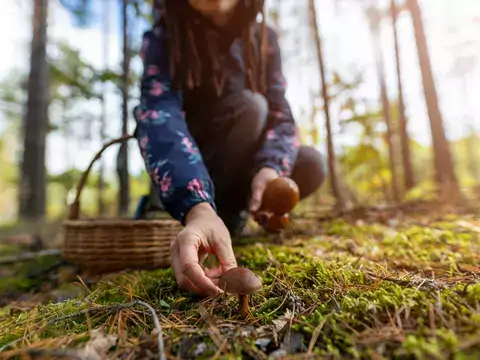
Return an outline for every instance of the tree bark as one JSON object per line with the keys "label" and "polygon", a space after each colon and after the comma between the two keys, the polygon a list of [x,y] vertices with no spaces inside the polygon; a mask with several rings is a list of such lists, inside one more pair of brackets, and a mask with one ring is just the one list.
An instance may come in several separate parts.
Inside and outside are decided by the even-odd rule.
{"label": "tree bark", "polygon": [[[123,26],[123,65],[122,88],[122,134],[125,135],[128,131],[128,107],[129,93],[128,95],[129,83],[130,54],[128,38],[128,0],[122,0]],[[120,189],[119,196],[119,215],[122,217],[128,215],[129,211],[130,193],[128,165],[128,144],[125,142],[121,144],[117,160],[117,170],[119,178]]]}
{"label": "tree bark", "polygon": [[384,67],[383,54],[381,47],[379,23],[381,18],[378,9],[374,6],[372,6],[367,9],[367,15],[369,19],[373,43],[375,60],[377,73],[380,89],[382,108],[383,115],[387,128],[387,140],[390,170],[392,178],[391,185],[392,196],[395,203],[399,201],[400,197],[398,182],[399,178],[397,170],[395,155],[395,148],[394,133],[390,113],[390,103],[387,92],[385,73]]}
{"label": "tree bark", "polygon": [[396,69],[398,94],[399,128],[401,148],[402,159],[404,174],[404,186],[406,190],[412,189],[415,185],[414,173],[412,164],[410,144],[410,138],[408,132],[408,125],[405,113],[405,109],[403,91],[403,87],[400,54],[400,48],[398,38],[397,24],[398,16],[398,9],[395,0],[391,0],[391,4],[390,8],[391,12],[394,43],[396,62]]}
{"label": "tree bark", "polygon": [[[106,71],[109,67],[108,61],[109,57],[108,50],[109,52],[110,11],[109,1],[103,1],[103,37],[102,52],[104,67]],[[105,163],[103,158],[99,159],[100,163],[98,185],[98,215],[101,217],[105,215],[105,204],[103,195],[105,188],[105,181],[104,177],[105,167]],[[100,134],[101,142],[105,144],[106,138],[106,128],[107,106],[105,95],[106,91],[106,84],[105,81],[102,85],[102,95],[101,102],[102,108],[100,122]]]}
{"label": "tree bark", "polygon": [[433,143],[435,174],[435,179],[439,186],[442,194],[454,197],[459,196],[460,191],[455,173],[451,151],[445,132],[442,116],[439,106],[438,97],[432,72],[431,62],[428,50],[428,46],[422,18],[421,10],[417,0],[407,0],[407,5],[412,19],[419,61],[422,77],[422,81],[427,108],[429,117]]}
{"label": "tree bark", "polygon": [[322,43],[317,20],[317,14],[315,4],[315,0],[309,0],[309,8],[311,27],[316,46],[318,63],[320,72],[321,80],[322,96],[324,100],[324,109],[326,124],[327,142],[329,177],[333,194],[336,199],[336,204],[337,208],[341,209],[345,208],[345,203],[340,189],[335,160],[335,155],[329,107],[329,102],[328,87],[326,82],[325,69],[322,47]]}
{"label": "tree bark", "polygon": [[311,138],[314,146],[318,145],[320,141],[320,138],[318,128],[315,120],[318,113],[318,109],[315,105],[316,94],[311,94],[311,100],[313,105],[312,111],[310,115],[311,136]]}
{"label": "tree bark", "polygon": [[28,81],[28,96],[25,115],[23,123],[24,152],[21,167],[21,175],[19,193],[19,217],[24,220],[42,220],[46,213],[46,169],[45,165],[46,141],[49,121],[48,116],[49,94],[49,74],[46,49],[47,41],[48,0],[34,0],[33,23],[33,33],[31,45],[30,71]]}

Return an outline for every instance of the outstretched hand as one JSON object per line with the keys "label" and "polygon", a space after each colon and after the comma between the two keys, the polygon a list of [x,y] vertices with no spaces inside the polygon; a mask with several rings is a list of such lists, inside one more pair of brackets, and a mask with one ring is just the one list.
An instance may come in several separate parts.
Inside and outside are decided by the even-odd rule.
{"label": "outstretched hand", "polygon": [[[200,295],[209,296],[214,296],[222,291],[218,286],[218,278],[228,270],[237,266],[232,246],[231,238],[228,230],[223,222],[210,205],[206,203],[200,203],[192,208],[187,215],[185,227],[178,235],[171,245],[171,253],[172,263],[175,273],[176,280],[180,287],[186,290]],[[209,269],[204,269],[201,265],[207,254],[213,254],[217,256],[220,264],[217,268]]]}

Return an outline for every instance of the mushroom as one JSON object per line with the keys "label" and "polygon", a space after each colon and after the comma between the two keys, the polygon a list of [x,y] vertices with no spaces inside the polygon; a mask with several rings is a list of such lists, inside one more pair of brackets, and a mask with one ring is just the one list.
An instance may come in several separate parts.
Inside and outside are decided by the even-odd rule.
{"label": "mushroom", "polygon": [[290,222],[290,217],[289,213],[284,213],[286,214],[280,215],[272,214],[265,223],[264,228],[268,231],[273,233],[277,233],[285,229],[286,229]]}
{"label": "mushroom", "polygon": [[272,180],[268,183],[263,195],[261,210],[265,210],[273,212],[274,214],[281,215],[291,212],[297,204],[299,200],[299,189],[297,184],[291,179],[287,177],[280,177]]}
{"label": "mushroom", "polygon": [[249,311],[249,295],[258,292],[262,287],[262,281],[258,276],[249,269],[241,267],[237,267],[231,269],[222,275],[219,280],[219,288],[228,293],[237,294],[239,298],[239,314],[241,318],[246,318]]}
{"label": "mushroom", "polygon": [[298,203],[299,199],[299,189],[297,184],[291,179],[287,177],[279,177],[269,182],[264,192],[260,209],[254,214],[254,218],[260,226],[269,232],[278,233],[285,229],[290,223],[290,213]]}

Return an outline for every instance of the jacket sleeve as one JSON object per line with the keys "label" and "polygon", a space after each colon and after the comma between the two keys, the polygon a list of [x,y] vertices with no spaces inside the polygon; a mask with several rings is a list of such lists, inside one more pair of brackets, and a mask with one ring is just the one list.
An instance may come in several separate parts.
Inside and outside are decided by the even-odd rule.
{"label": "jacket sleeve", "polygon": [[187,127],[183,111],[183,99],[181,93],[173,89],[165,36],[161,26],[144,34],[140,56],[143,60],[143,73],[140,85],[141,89],[140,102],[134,112],[137,123],[136,135],[147,170],[154,184],[160,199],[165,208],[173,218],[184,224],[185,217],[191,207],[202,202],[208,202],[216,209],[214,201],[214,185],[203,162],[201,154]]}
{"label": "jacket sleeve", "polygon": [[267,83],[266,96],[269,108],[267,126],[262,145],[257,153],[255,158],[257,171],[263,167],[273,168],[279,175],[286,176],[291,175],[293,165],[295,162],[300,144],[298,131],[289,105],[285,97],[286,83],[285,79],[283,75],[281,53],[277,36],[273,29],[267,27],[268,50],[267,69]]}

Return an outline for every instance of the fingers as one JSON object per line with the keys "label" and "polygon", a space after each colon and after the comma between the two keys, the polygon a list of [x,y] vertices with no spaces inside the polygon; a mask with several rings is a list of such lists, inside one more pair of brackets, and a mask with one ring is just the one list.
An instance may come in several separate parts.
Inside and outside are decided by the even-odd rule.
{"label": "fingers", "polygon": [[185,277],[189,280],[200,290],[202,294],[209,296],[214,296],[218,294],[220,289],[216,286],[212,280],[206,276],[203,270],[198,263],[188,263],[184,265],[184,273]]}
{"label": "fingers", "polygon": [[213,282],[215,279],[220,277],[223,273],[222,267],[220,266],[212,268],[206,268],[205,271],[206,276],[212,279]]}
{"label": "fingers", "polygon": [[237,264],[230,238],[228,239],[218,239],[211,245],[219,261],[222,272],[226,272],[232,268],[237,267]]}
{"label": "fingers", "polygon": [[262,168],[257,174],[254,179],[252,183],[252,195],[250,201],[250,211],[253,213],[257,212],[261,206],[263,194],[269,181],[273,180],[279,176],[275,170],[271,168]]}
{"label": "fingers", "polygon": [[[215,268],[208,269],[210,268],[205,268],[205,272],[206,276],[210,278],[213,283],[218,287],[219,285],[219,281],[220,277],[223,273],[222,268],[220,267],[215,267]],[[219,289],[222,290],[223,292],[223,289]]]}
{"label": "fingers", "polygon": [[198,251],[196,235],[192,235],[187,232],[179,235],[176,241],[177,252],[175,255],[176,258],[175,263],[178,269],[177,281],[179,285],[184,287],[186,286],[191,287],[188,283],[187,279],[199,290],[195,292],[203,295],[214,296],[219,292],[219,288],[214,284],[210,278],[206,276],[204,271],[199,263]]}
{"label": "fingers", "polygon": [[177,283],[179,287],[186,291],[192,292],[199,295],[203,295],[202,294],[201,290],[190,281],[183,273],[180,264],[180,259],[178,253],[178,247],[175,246],[172,250],[172,266],[174,270]]}
{"label": "fingers", "polygon": [[[222,292],[218,285],[218,278],[225,272],[238,266],[235,257],[228,229],[224,225],[220,218],[216,217],[209,217],[197,223],[191,222],[189,229],[185,228],[177,237],[171,246],[172,262],[177,282],[182,288],[196,293],[200,295],[214,296]],[[213,269],[204,269],[202,265],[209,253],[215,254],[220,265]]]}
{"label": "fingers", "polygon": [[250,212],[254,212],[258,211],[261,205],[262,197],[266,186],[265,182],[261,181],[255,181],[252,185],[252,194],[250,202]]}

